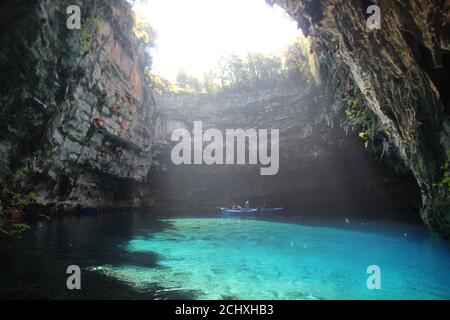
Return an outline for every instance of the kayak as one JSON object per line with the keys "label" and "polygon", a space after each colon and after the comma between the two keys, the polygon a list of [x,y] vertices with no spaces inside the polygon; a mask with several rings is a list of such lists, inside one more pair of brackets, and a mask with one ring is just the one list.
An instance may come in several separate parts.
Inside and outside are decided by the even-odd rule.
{"label": "kayak", "polygon": [[280,213],[284,211],[284,208],[280,207],[281,208],[263,208],[259,209],[260,213]]}
{"label": "kayak", "polygon": [[233,214],[252,213],[256,213],[258,210],[255,208],[248,208],[234,209],[220,208],[222,214]]}
{"label": "kayak", "polygon": [[282,212],[285,208],[246,208],[236,209],[220,208],[222,214],[242,214],[261,213],[278,213]]}

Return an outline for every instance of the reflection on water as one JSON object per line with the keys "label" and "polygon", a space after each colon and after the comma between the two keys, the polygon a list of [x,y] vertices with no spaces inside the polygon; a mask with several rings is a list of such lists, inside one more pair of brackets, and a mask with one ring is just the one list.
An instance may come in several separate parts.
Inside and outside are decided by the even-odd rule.
{"label": "reflection on water", "polygon": [[[97,217],[60,217],[33,232],[16,245],[1,253],[0,274],[0,297],[27,298],[95,298],[174,299],[184,298],[215,299],[450,299],[450,279],[447,274],[450,269],[450,245],[432,237],[421,228],[397,224],[329,222],[309,225],[295,223],[290,219],[283,222],[228,218],[188,218],[156,219],[144,214],[114,214]],[[68,291],[65,287],[65,268],[71,264],[78,264],[83,270],[81,291]],[[369,265],[379,265],[381,269],[382,290],[368,290],[366,284],[367,276],[366,270]]]}

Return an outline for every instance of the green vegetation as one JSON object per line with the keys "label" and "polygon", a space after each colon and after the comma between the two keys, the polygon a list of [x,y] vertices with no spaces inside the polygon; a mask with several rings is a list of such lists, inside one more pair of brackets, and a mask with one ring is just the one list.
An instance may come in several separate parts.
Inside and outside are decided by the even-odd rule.
{"label": "green vegetation", "polygon": [[34,192],[30,191],[30,187],[25,180],[26,176],[23,171],[18,170],[14,173],[1,178],[0,201],[0,237],[19,237],[22,233],[30,228],[26,223],[8,223],[9,215],[13,211],[23,212],[35,203],[37,195]]}
{"label": "green vegetation", "polygon": [[85,20],[82,24],[82,28],[79,30],[77,39],[78,43],[79,53],[80,57],[84,57],[83,56],[90,51],[91,42],[92,40],[95,36],[98,31],[99,25],[99,20],[95,18],[90,18]]}
{"label": "green vegetation", "polygon": [[311,39],[303,36],[299,36],[296,40],[289,44],[285,51],[283,55],[286,67],[285,68],[289,74],[288,76],[290,80],[300,77],[302,78],[296,80],[304,80],[306,84],[310,84],[314,82],[319,82],[319,72],[317,66],[317,62],[315,54],[313,54],[312,47]]}
{"label": "green vegetation", "polygon": [[156,46],[157,33],[148,20],[147,20],[139,13],[134,11],[130,11],[130,19],[132,26],[133,32],[136,39],[143,45],[144,49],[144,64],[145,70],[150,70],[152,65],[152,58],[150,53],[150,49]]}
{"label": "green vegetation", "polygon": [[234,54],[228,57],[222,58],[219,64],[218,73],[218,80],[222,89],[228,89],[233,88],[242,89],[246,89],[258,86],[261,87],[274,85],[281,80],[283,73],[283,66],[280,57],[269,55],[265,55],[257,53],[249,53],[246,59],[242,59],[238,56]]}
{"label": "green vegetation", "polygon": [[448,149],[447,152],[447,161],[441,166],[441,170],[443,170],[443,174],[441,180],[436,184],[434,185],[436,186],[441,190],[445,192],[450,192],[450,149]]}
{"label": "green vegetation", "polygon": [[133,25],[133,30],[135,37],[149,47],[154,47],[156,43],[157,33],[155,29],[151,26],[150,22],[145,19],[142,15],[134,11],[131,16]]}
{"label": "green vegetation", "polygon": [[315,60],[314,56],[310,51],[310,42],[303,37],[300,37],[290,44],[281,56],[269,55],[257,53],[250,53],[244,59],[235,54],[222,58],[214,69],[209,71],[204,74],[202,80],[191,75],[184,69],[179,69],[175,84],[148,71],[147,76],[154,90],[157,94],[168,93],[188,93],[215,94],[221,91],[230,90],[248,90],[254,88],[267,88],[278,86],[293,85],[307,87],[312,86],[317,79],[315,72]]}
{"label": "green vegetation", "polygon": [[370,141],[373,141],[378,127],[378,121],[375,115],[369,110],[367,106],[362,106],[357,98],[350,98],[346,101],[348,106],[345,110],[345,113],[351,124],[356,127],[360,128],[359,137],[364,141],[364,145],[366,149],[369,147]]}
{"label": "green vegetation", "polygon": [[165,93],[173,93],[177,94],[184,93],[199,93],[191,88],[187,86],[181,86],[166,79],[165,79],[158,75],[151,73],[150,70],[146,70],[146,76],[154,93],[161,95]]}
{"label": "green vegetation", "polygon": [[203,87],[201,81],[193,76],[189,75],[188,72],[181,68],[179,68],[177,76],[176,83],[181,89],[186,91],[201,92],[203,91]]}

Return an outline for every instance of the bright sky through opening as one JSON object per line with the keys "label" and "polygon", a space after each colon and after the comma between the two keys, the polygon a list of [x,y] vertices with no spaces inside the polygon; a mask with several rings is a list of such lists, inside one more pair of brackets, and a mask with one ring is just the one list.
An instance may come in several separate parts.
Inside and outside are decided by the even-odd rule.
{"label": "bright sky through opening", "polygon": [[295,21],[291,20],[283,10],[276,5],[272,7],[266,4],[265,0],[148,0],[141,4],[136,4],[135,9],[149,21],[158,33],[157,46],[152,52],[154,72],[171,80],[175,80],[179,68],[183,68],[189,73],[201,79],[204,72],[211,70],[217,63],[221,57],[234,53],[244,57],[250,52],[279,54],[285,46],[300,34]]}

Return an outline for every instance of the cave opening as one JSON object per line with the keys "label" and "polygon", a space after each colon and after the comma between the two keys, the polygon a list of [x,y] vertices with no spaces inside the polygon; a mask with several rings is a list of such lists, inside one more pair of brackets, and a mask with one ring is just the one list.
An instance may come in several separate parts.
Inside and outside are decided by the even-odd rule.
{"label": "cave opening", "polygon": [[[2,0],[2,14],[0,44],[0,103],[1,114],[0,163],[0,299],[150,299],[155,300],[318,299],[449,299],[450,243],[436,237],[424,226],[448,239],[450,227],[448,218],[449,162],[436,149],[448,149],[448,108],[444,112],[439,99],[446,99],[444,73],[449,73],[448,39],[443,35],[441,52],[417,39],[433,39],[439,22],[448,27],[448,9],[441,0],[418,6],[416,1],[386,1],[236,0],[102,0],[94,1],[72,0],[50,1]],[[381,4],[384,17],[381,30],[364,31],[366,15],[363,6]],[[174,161],[177,129],[192,141],[181,152],[192,156],[190,164]],[[84,29],[68,29],[66,22],[69,7],[80,7]],[[400,33],[406,23],[416,23],[422,37]],[[263,175],[264,158],[277,162],[275,174]],[[233,153],[225,152],[227,130],[242,130],[231,140]],[[307,28],[315,43],[297,31],[297,23]],[[279,3],[296,21],[290,20],[282,9],[265,4]],[[202,123],[201,139],[195,139],[197,122]],[[415,64],[408,70],[401,69],[405,61]],[[407,12],[415,19],[404,21]],[[272,130],[268,140],[264,130]],[[424,222],[419,225],[419,209]]]}
{"label": "cave opening", "polygon": [[[219,207],[228,207],[235,203],[243,204],[248,199],[254,206],[287,207],[294,214],[367,217],[402,219],[419,222],[420,193],[412,174],[405,168],[392,146],[390,150],[380,147],[386,140],[384,136],[374,136],[370,151],[358,137],[358,127],[350,124],[345,112],[348,107],[344,103],[336,107],[329,87],[318,80],[318,71],[321,67],[312,51],[310,38],[305,38],[295,22],[277,5],[270,6],[263,0],[250,1],[244,5],[228,1],[203,1],[185,2],[152,0],[135,6],[135,10],[152,24],[156,37],[155,46],[151,49],[153,77],[165,85],[155,90],[156,107],[164,143],[148,176],[152,199],[156,207],[163,209],[172,208],[196,211]],[[238,166],[213,164],[175,165],[170,156],[175,143],[170,141],[170,135],[176,127],[192,130],[194,121],[202,121],[207,129],[280,129],[280,169],[277,175],[270,177],[258,176],[258,169],[243,165]],[[319,8],[309,8],[318,14],[315,20],[321,20]],[[178,14],[173,15],[173,6],[180,9]],[[173,25],[183,25],[182,31]],[[274,48],[266,48],[268,42]],[[201,148],[209,146],[205,141]]]}

